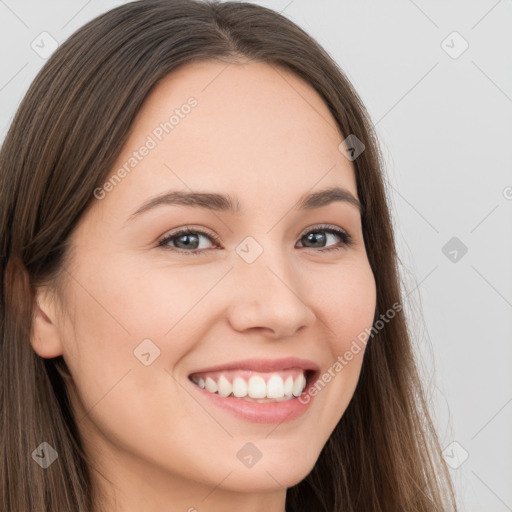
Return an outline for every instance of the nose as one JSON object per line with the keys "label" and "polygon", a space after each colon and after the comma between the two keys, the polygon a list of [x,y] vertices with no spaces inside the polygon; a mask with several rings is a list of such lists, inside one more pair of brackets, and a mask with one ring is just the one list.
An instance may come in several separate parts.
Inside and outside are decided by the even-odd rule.
{"label": "nose", "polygon": [[306,280],[302,280],[290,263],[284,256],[271,257],[267,249],[257,260],[249,264],[242,260],[236,262],[235,267],[231,274],[231,305],[228,310],[228,318],[231,325],[235,330],[242,332],[251,329],[265,330],[269,337],[279,339],[293,336],[302,328],[312,325],[317,317],[308,305],[307,291],[305,287]]}

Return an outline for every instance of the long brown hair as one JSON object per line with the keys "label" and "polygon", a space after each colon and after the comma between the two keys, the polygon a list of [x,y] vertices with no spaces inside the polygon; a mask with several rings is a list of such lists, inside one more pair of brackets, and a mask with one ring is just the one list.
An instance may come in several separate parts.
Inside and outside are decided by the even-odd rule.
{"label": "long brown hair", "polygon": [[[344,73],[324,50],[298,26],[272,10],[249,3],[188,0],[142,0],[118,7],[85,24],[57,49],[33,81],[12,122],[0,154],[0,270],[4,280],[0,297],[0,400],[2,407],[0,449],[0,509],[5,512],[89,512],[92,508],[90,465],[87,454],[83,452],[75,419],[71,413],[65,383],[65,363],[61,357],[46,359],[37,355],[29,344],[35,289],[43,283],[55,287],[70,249],[67,239],[88,206],[95,200],[93,191],[105,182],[116,158],[127,139],[132,122],[155,83],[182,64],[214,59],[228,63],[247,58],[292,71],[315,88],[330,110],[345,137],[352,133],[365,144],[365,151],[354,160],[358,196],[362,204],[362,224],[364,239],[377,287],[376,320],[393,305],[402,301],[398,267],[380,149],[366,110]],[[358,384],[348,408],[325,445],[312,471],[304,480],[287,490],[286,510],[314,512],[427,512],[456,510],[453,487],[428,410],[411,347],[411,338],[403,311],[399,312],[368,341]],[[58,460],[43,472],[30,455],[44,440],[58,451]]]}

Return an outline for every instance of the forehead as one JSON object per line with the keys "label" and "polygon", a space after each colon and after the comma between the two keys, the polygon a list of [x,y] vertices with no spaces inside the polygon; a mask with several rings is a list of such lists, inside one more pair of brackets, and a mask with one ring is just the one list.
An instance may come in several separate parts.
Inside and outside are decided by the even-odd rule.
{"label": "forehead", "polygon": [[[129,138],[114,166],[114,170],[130,162],[134,164],[128,175],[110,196],[124,197],[135,205],[156,192],[163,192],[170,189],[222,191],[238,197],[245,208],[244,197],[258,203],[287,205],[309,190],[340,185],[357,195],[354,169],[338,148],[343,137],[328,107],[312,86],[289,71],[266,63],[252,62],[234,63],[207,61],[188,64],[179,68],[158,82],[146,100],[133,123]],[[144,146],[151,147],[140,160],[133,160],[133,153]]]}

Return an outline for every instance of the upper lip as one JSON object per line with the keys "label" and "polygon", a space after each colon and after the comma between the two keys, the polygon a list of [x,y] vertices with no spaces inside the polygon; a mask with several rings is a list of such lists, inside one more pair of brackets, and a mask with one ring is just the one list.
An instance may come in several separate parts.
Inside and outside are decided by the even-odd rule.
{"label": "upper lip", "polygon": [[294,357],[287,357],[289,358],[271,359],[248,359],[229,362],[206,368],[197,369],[189,374],[212,372],[224,370],[246,370],[262,372],[280,371],[293,368],[301,368],[305,370],[311,370],[315,372],[319,370],[319,366],[312,361]]}

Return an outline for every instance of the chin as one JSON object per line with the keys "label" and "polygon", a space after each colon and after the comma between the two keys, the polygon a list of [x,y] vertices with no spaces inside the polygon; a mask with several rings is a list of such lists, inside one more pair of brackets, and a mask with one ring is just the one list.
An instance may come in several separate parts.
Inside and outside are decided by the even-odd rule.
{"label": "chin", "polygon": [[231,491],[249,493],[254,492],[271,492],[294,486],[303,480],[311,472],[317,460],[305,461],[299,453],[296,452],[285,459],[277,461],[273,460],[268,460],[266,464],[263,463],[263,458],[251,468],[236,465],[233,471],[223,483],[222,487]]}

